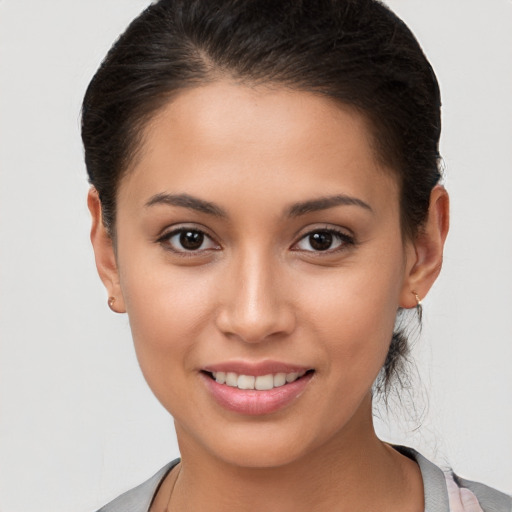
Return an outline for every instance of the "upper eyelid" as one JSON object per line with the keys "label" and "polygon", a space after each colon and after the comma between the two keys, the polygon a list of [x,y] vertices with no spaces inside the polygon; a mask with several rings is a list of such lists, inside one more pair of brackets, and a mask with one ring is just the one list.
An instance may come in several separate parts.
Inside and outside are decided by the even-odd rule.
{"label": "upper eyelid", "polygon": [[222,249],[216,241],[206,234],[206,236],[215,247],[208,247],[203,249],[189,250],[183,247],[179,248],[169,240],[187,228],[178,228],[163,235],[157,242],[165,253],[169,255],[173,255],[173,258],[178,259],[175,261],[196,261],[201,262],[206,258],[210,259],[214,253],[220,249]]}
{"label": "upper eyelid", "polygon": [[[343,242],[340,247],[346,246],[347,244],[352,246],[357,244],[354,235],[346,233],[340,228],[328,227],[320,227],[318,228],[310,229],[298,237],[291,247],[291,251],[298,244],[307,237],[314,233],[323,231],[331,233],[340,237]],[[338,248],[333,249],[329,249],[325,251],[304,251],[316,254],[322,254],[326,255],[341,250]],[[300,250],[299,248],[294,250]]]}
{"label": "upper eyelid", "polygon": [[213,240],[216,240],[215,236],[211,234],[209,229],[204,226],[200,224],[188,223],[176,223],[161,230],[157,237],[157,241],[170,236],[187,230],[200,232],[207,236]]}
{"label": "upper eyelid", "polygon": [[[169,242],[171,238],[185,231],[193,231],[201,233],[215,245],[221,248],[222,247],[215,237],[208,233],[206,229],[195,227],[197,226],[183,225],[181,226],[177,225],[175,226],[167,227],[158,236],[155,241],[157,244],[164,245],[166,241],[171,246]],[[169,248],[166,250],[171,250],[177,254],[181,254],[190,256],[213,250],[219,250],[210,248],[206,249],[200,249],[195,251],[179,250]]]}
{"label": "upper eyelid", "polygon": [[352,230],[348,228],[339,226],[324,224],[320,224],[313,227],[309,226],[302,228],[295,233],[294,238],[296,240],[294,243],[313,233],[321,231],[326,231],[338,234],[343,237],[346,237],[355,240],[355,235]]}

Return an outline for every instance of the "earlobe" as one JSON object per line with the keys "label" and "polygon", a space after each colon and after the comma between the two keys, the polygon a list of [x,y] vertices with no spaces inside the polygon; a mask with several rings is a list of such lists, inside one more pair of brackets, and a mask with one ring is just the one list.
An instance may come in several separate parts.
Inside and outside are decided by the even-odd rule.
{"label": "earlobe", "polygon": [[122,313],[126,312],[123,296],[121,290],[117,263],[112,238],[108,233],[104,225],[102,215],[101,204],[97,190],[93,187],[91,187],[88,194],[87,203],[92,219],[91,233],[90,236],[94,251],[97,270],[100,277],[107,291],[109,297],[108,302],[109,307],[115,312]]}
{"label": "earlobe", "polygon": [[431,192],[428,216],[412,245],[414,250],[410,252],[412,256],[408,258],[407,267],[407,273],[401,295],[400,307],[409,309],[417,306],[417,302],[424,299],[440,272],[442,266],[444,245],[449,227],[449,195],[443,186],[437,185]]}

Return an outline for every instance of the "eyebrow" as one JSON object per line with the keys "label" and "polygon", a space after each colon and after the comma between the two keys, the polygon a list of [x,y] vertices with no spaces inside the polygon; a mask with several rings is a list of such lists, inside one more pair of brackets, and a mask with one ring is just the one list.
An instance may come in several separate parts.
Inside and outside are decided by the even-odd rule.
{"label": "eyebrow", "polygon": [[225,211],[213,203],[185,194],[174,194],[160,193],[153,196],[146,202],[145,206],[146,208],[161,204],[165,205],[176,206],[191,209],[217,217],[228,217]]}
{"label": "eyebrow", "polygon": [[358,198],[341,194],[340,195],[328,196],[303,202],[299,202],[292,205],[287,209],[287,215],[290,217],[297,217],[309,213],[324,210],[338,206],[357,206],[367,210],[373,213],[373,210],[369,204]]}
{"label": "eyebrow", "polygon": [[[285,215],[289,217],[298,217],[313,212],[324,210],[338,206],[357,206],[365,209],[373,213],[373,210],[369,204],[358,198],[341,194],[339,195],[329,196],[292,204],[286,210]],[[187,194],[174,194],[160,193],[153,196],[146,202],[145,207],[148,208],[157,205],[165,205],[176,206],[191,209],[217,217],[228,217],[227,213],[221,208],[213,203],[192,196]]]}

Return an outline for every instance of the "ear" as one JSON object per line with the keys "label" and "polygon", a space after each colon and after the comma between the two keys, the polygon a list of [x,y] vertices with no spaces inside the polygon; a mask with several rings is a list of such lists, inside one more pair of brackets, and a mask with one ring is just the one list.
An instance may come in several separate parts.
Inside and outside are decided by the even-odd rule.
{"label": "ear", "polygon": [[415,240],[411,242],[407,250],[407,269],[400,299],[400,306],[404,308],[414,308],[417,304],[416,294],[421,300],[425,297],[439,274],[442,266],[444,245],[449,227],[449,195],[443,186],[437,185],[431,192],[428,216],[425,223],[421,228]]}
{"label": "ear", "polygon": [[92,218],[91,235],[91,240],[94,251],[97,270],[110,298],[116,299],[111,304],[109,298],[109,304],[112,310],[119,313],[126,312],[124,301],[121,289],[117,263],[115,253],[113,242],[104,225],[102,215],[101,204],[97,190],[93,187],[91,187],[88,194],[87,203]]}

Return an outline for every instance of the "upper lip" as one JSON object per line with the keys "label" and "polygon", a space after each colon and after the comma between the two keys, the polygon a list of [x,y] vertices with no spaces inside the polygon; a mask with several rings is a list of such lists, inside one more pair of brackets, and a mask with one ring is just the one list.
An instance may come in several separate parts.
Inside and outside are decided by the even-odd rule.
{"label": "upper lip", "polygon": [[202,368],[202,371],[211,373],[216,372],[232,372],[241,375],[260,376],[279,373],[291,373],[295,372],[299,373],[308,371],[313,368],[306,366],[282,362],[270,360],[255,362],[236,360],[234,361],[229,361],[208,365]]}

